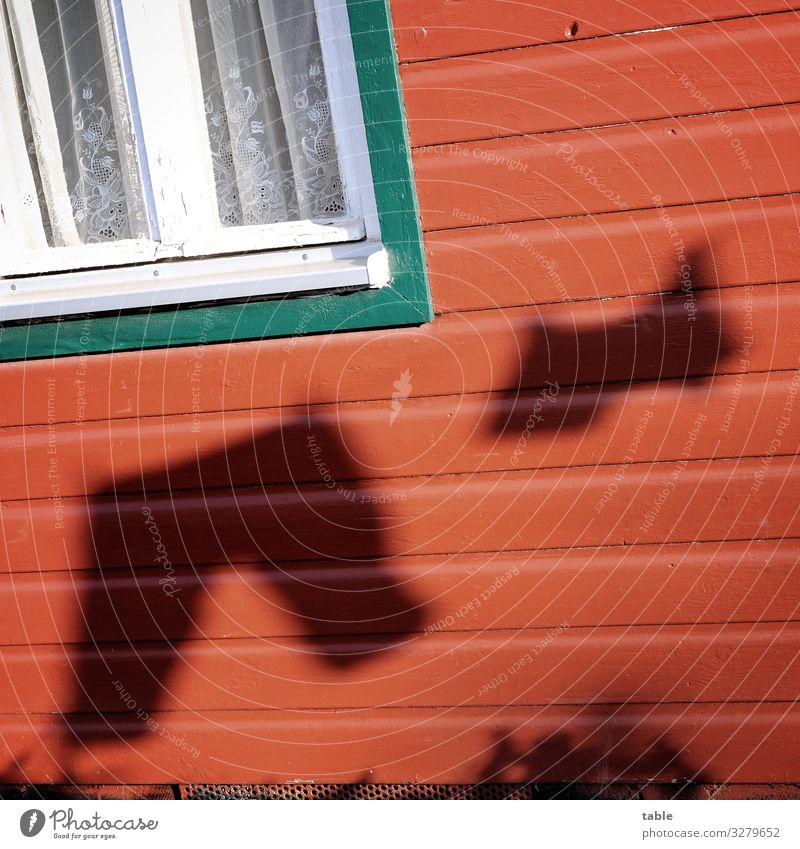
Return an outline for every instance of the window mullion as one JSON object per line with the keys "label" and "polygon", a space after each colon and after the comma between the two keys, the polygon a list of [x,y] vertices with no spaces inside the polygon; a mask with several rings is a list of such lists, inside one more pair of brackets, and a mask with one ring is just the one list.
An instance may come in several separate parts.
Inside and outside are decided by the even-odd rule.
{"label": "window mullion", "polygon": [[163,2],[154,3],[150,0],[118,0],[124,19],[130,63],[135,84],[141,126],[144,140],[155,207],[164,256],[174,252],[190,237],[211,229],[216,219],[213,171],[209,155],[200,76],[191,49],[193,45],[192,23],[183,3]]}
{"label": "window mullion", "polygon": [[[126,151],[123,146],[119,152],[122,168],[135,169],[138,176],[147,217],[150,239],[157,243],[160,239],[157,215],[155,209],[152,184],[150,178],[140,119],[138,102],[131,64],[127,34],[122,11],[122,0],[103,0],[106,5],[106,14],[98,17],[108,23],[100,31],[106,51],[115,51],[118,59],[118,90],[124,91],[132,139],[132,150]],[[116,67],[114,62],[109,64],[109,72],[113,74]]]}
{"label": "window mullion", "polygon": [[380,231],[372,186],[373,178],[369,156],[369,149],[364,131],[361,98],[357,80],[355,60],[350,32],[347,4],[337,0],[314,0],[330,105],[334,133],[339,151],[339,166],[350,211],[356,217],[362,217],[368,238],[379,238]]}

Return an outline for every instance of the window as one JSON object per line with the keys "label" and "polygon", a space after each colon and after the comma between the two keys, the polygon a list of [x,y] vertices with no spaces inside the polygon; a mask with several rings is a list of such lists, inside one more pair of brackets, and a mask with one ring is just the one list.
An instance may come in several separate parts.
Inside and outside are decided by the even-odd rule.
{"label": "window", "polygon": [[[419,235],[407,157],[388,12],[375,17],[374,3],[347,3],[335,0],[1,0],[5,37],[0,39],[0,146],[0,321],[5,321],[3,342],[19,320],[72,317],[166,306],[239,301],[291,293],[379,289],[392,283],[392,274],[420,273]],[[391,181],[401,180],[401,207],[379,209],[373,173],[377,162]],[[371,122],[364,122],[365,81],[376,113]],[[385,232],[388,217],[396,215],[394,251]],[[281,334],[280,329],[254,331],[252,324],[246,338]],[[350,20],[356,17],[361,32],[351,38]],[[417,323],[428,316],[425,306],[414,315]],[[308,320],[298,332],[321,329]],[[83,344],[53,353],[87,350]],[[386,147],[387,128],[396,135]]]}

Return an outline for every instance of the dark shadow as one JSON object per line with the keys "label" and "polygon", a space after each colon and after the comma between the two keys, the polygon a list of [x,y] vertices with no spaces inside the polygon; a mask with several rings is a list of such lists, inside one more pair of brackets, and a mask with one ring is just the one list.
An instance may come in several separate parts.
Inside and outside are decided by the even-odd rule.
{"label": "dark shadow", "polygon": [[173,785],[72,785],[0,784],[0,801],[17,800],[43,801],[68,800],[77,800],[86,801],[106,799],[125,800],[170,800],[179,798]]}
{"label": "dark shadow", "polygon": [[[303,654],[313,654],[331,669],[331,680],[355,665],[368,663],[371,653],[388,650],[421,627],[422,607],[394,578],[383,560],[385,552],[380,506],[357,476],[340,436],[329,423],[316,421],[312,407],[304,415],[287,416],[289,426],[269,430],[182,463],[144,471],[139,479],[111,480],[89,503],[91,558],[95,564],[81,611],[86,628],[76,673],[77,689],[66,719],[73,744],[122,736],[126,740],[152,731],[145,721],[159,710],[182,663],[184,646],[189,639],[283,637],[293,641],[301,664]],[[382,634],[363,651],[333,635]],[[217,588],[228,591],[231,609],[223,609],[213,596]],[[110,713],[130,717],[111,729],[102,717]],[[217,618],[213,633],[205,631],[209,612]],[[270,707],[253,698],[249,708]],[[127,664],[120,666],[119,652],[128,654]],[[308,482],[301,485],[283,482],[300,479]]]}
{"label": "dark shadow", "polygon": [[581,730],[557,731],[543,738],[532,739],[520,734],[508,735],[496,734],[479,779],[481,783],[513,783],[518,786],[535,788],[534,796],[541,798],[585,799],[594,798],[637,798],[648,785],[667,786],[658,793],[658,798],[705,798],[698,786],[713,784],[702,769],[691,766],[684,753],[676,750],[661,736],[646,733],[646,722],[637,735],[635,728],[625,728],[630,712],[625,704],[585,706],[578,712],[582,715]]}
{"label": "dark shadow", "polygon": [[[695,277],[698,268],[714,268],[698,249],[690,253],[660,295],[633,299],[633,310],[623,322],[599,322],[592,328],[542,321],[522,358],[517,388],[509,393],[514,403],[493,423],[500,433],[514,440],[527,427],[535,431],[588,427],[604,412],[610,387],[629,386],[631,392],[650,393],[655,381],[669,379],[681,381],[688,391],[704,386],[733,351],[734,343],[723,330],[719,290],[709,281]],[[523,733],[497,734],[481,771],[481,782],[519,782],[535,787],[535,796],[543,798],[590,798],[608,796],[633,797],[648,783],[663,785],[658,798],[696,798],[697,785],[710,783],[703,770],[692,767],[684,752],[677,751],[644,720],[638,729],[636,723],[642,708],[662,702],[666,694],[635,680],[619,692],[597,692],[598,703],[574,708],[578,726],[542,737]],[[531,402],[540,397],[538,386],[555,393],[554,384],[560,385],[556,400],[540,402],[531,428]],[[574,386],[589,384],[594,390],[575,395]],[[641,681],[649,679],[653,669],[642,667]],[[604,310],[595,301],[592,312],[602,317]],[[534,675],[535,664],[518,673]]]}
{"label": "dark shadow", "polygon": [[[722,326],[719,290],[711,288],[711,282],[692,277],[687,282],[681,271],[682,263],[660,295],[591,303],[592,326],[579,326],[571,321],[542,319],[522,356],[516,388],[509,391],[506,396],[517,402],[493,423],[502,435],[516,438],[530,420],[531,407],[538,397],[538,390],[521,395],[523,390],[553,389],[556,383],[559,388],[557,403],[541,403],[532,431],[585,426],[604,410],[606,389],[642,382],[641,391],[648,392],[648,381],[671,379],[682,380],[687,388],[702,386],[732,352],[732,345]],[[693,269],[709,267],[700,250],[687,252],[685,267]],[[599,386],[599,394],[574,394],[571,388],[583,385]],[[624,319],[607,318],[621,307],[627,313]]]}
{"label": "dark shadow", "polygon": [[[208,594],[218,585],[234,583],[240,596],[263,594],[263,628],[236,601],[225,637],[291,636],[329,667],[333,679],[370,657],[347,650],[330,636],[381,633],[380,650],[392,649],[425,626],[422,604],[396,582],[386,561],[385,520],[392,509],[374,504],[338,433],[307,409],[305,421],[270,430],[176,466],[145,470],[139,479],[112,480],[90,502],[93,589],[83,603],[86,649],[76,671],[78,687],[66,721],[73,744],[81,745],[115,738],[130,739],[151,731],[135,710],[157,713],[182,662],[182,650],[189,639],[209,639],[203,624],[216,602]],[[563,391],[557,404],[545,404],[535,428],[587,427],[604,408],[607,385],[634,384],[649,392],[648,380],[683,379],[688,387],[702,385],[732,349],[722,327],[718,291],[704,289],[696,279],[687,292],[679,270],[661,297],[634,299],[633,313],[605,322],[599,301],[585,315],[601,317],[589,327],[543,319],[523,356],[517,386],[534,393],[550,379],[563,388],[585,383],[599,387],[591,403]],[[615,710],[614,722],[625,716],[627,698],[638,689],[631,684],[631,691],[615,694],[618,707],[589,706],[581,737],[562,731],[540,740],[499,737],[481,773],[482,781],[580,781],[601,763],[609,781],[636,773],[638,762],[650,780],[669,773],[694,781],[704,780],[661,740],[651,740],[645,752],[606,737],[603,730]],[[521,403],[488,426],[515,440],[530,415],[530,403]],[[126,673],[121,694],[114,659],[114,643],[138,654],[137,674]],[[129,712],[131,721],[110,727],[102,715]],[[692,268],[702,267],[697,252],[685,263]],[[146,641],[160,640],[158,651],[147,651]],[[662,694],[650,692],[647,700],[658,703]]]}

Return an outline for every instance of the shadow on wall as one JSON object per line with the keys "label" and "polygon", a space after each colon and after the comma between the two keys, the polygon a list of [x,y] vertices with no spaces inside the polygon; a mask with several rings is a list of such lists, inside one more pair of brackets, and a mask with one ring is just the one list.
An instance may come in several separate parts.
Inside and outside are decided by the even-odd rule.
{"label": "shadow on wall", "polygon": [[[230,615],[230,630],[222,635],[295,634],[306,650],[328,667],[331,682],[358,663],[369,673],[369,657],[337,650],[329,635],[375,632],[371,624],[380,617],[386,638],[380,651],[401,651],[404,637],[421,632],[428,623],[424,604],[394,580],[382,508],[361,497],[364,489],[340,436],[309,407],[283,428],[266,431],[169,469],[143,470],[140,478],[109,481],[91,501],[88,542],[95,564],[90,593],[83,601],[85,653],[76,671],[78,685],[65,719],[65,736],[74,747],[141,736],[151,731],[123,702],[113,643],[136,650],[136,669],[127,666],[122,686],[150,715],[158,711],[183,663],[182,648],[188,639],[205,639],[203,624],[210,609],[219,607],[214,588],[225,587],[232,609],[214,611],[217,617]],[[532,340],[517,385],[528,387],[546,371],[549,351],[574,351],[575,375],[583,374],[587,357],[603,381],[603,363],[613,358],[616,383],[684,376],[701,383],[731,350],[724,340],[717,291],[682,291],[680,272],[660,304],[637,308],[631,320],[587,331],[542,323]],[[579,736],[563,730],[538,740],[498,738],[479,779],[513,781],[596,780],[598,768],[609,781],[643,762],[651,779],[664,770],[700,781],[697,773],[660,739],[645,754],[607,730],[613,713],[613,728],[624,726],[629,692],[614,693],[617,705],[593,710],[586,721],[595,732]],[[587,426],[603,407],[603,391],[594,406],[553,405],[536,429]],[[517,409],[489,426],[514,440],[530,410]],[[303,455],[311,466],[310,484],[272,486],[277,481],[296,480],[286,459]],[[326,485],[312,449],[328,445],[321,460],[335,486]],[[371,563],[370,586],[354,574],[353,563]],[[255,599],[261,604],[262,628],[243,608]],[[535,663],[519,673],[531,676],[529,692],[536,698]],[[129,713],[131,721],[109,725],[104,715]],[[256,469],[263,486],[241,486],[241,480],[253,481]],[[648,697],[656,703],[665,695],[651,690]],[[697,253],[686,262],[698,268]]]}
{"label": "shadow on wall", "polygon": [[[394,578],[386,560],[381,515],[357,479],[346,451],[328,423],[316,421],[311,407],[304,416],[294,415],[290,426],[261,433],[185,463],[144,473],[139,480],[110,481],[103,492],[138,493],[93,497],[90,506],[92,556],[96,564],[82,609],[85,624],[84,653],[76,671],[79,686],[66,719],[70,738],[83,744],[120,736],[119,728],[110,729],[102,714],[128,712],[135,721],[126,725],[128,738],[151,732],[136,714],[137,708],[151,715],[161,707],[174,676],[183,666],[182,647],[187,640],[209,638],[202,625],[209,610],[219,606],[218,595],[232,601],[231,609],[212,611],[225,621],[217,637],[296,636],[299,665],[307,652],[325,663],[335,681],[336,672],[368,661],[369,653],[353,654],[330,636],[388,631],[382,643],[387,649],[422,627],[422,607]],[[268,484],[287,480],[288,459],[304,456],[317,482],[302,486]],[[119,672],[118,653],[109,641],[135,646],[138,663]],[[236,486],[240,480],[261,480],[262,486]],[[370,564],[369,586],[363,580],[365,561]],[[143,646],[143,640],[163,642]],[[124,701],[136,702],[129,711]],[[325,453],[313,454],[323,444]]]}
{"label": "shadow on wall", "polygon": [[[683,379],[687,387],[703,385],[732,352],[733,347],[722,326],[719,290],[712,289],[712,281],[699,280],[696,276],[689,279],[689,287],[679,267],[673,279],[663,288],[659,304],[650,297],[634,298],[630,318],[617,322],[596,322],[590,330],[563,319],[558,323],[543,318],[522,358],[516,388],[507,393],[516,398],[519,388],[544,385],[546,377],[566,388],[583,384],[600,384],[600,392],[585,397],[573,395],[563,403],[542,405],[541,418],[535,422],[534,432],[587,425],[604,411],[608,389],[632,383],[631,391],[648,392],[647,382],[663,379]],[[529,406],[520,402],[494,423],[501,434],[515,440],[525,427],[531,411]],[[684,268],[694,269],[710,267],[700,250],[688,251]],[[597,313],[602,318],[603,314],[598,305]]]}
{"label": "shadow on wall", "polygon": [[635,794],[640,784],[668,784],[670,789],[660,794],[663,798],[708,798],[697,786],[711,784],[703,769],[691,765],[686,755],[672,747],[664,738],[651,734],[651,739],[643,744],[643,734],[637,734],[636,723],[626,722],[628,710],[624,704],[582,707],[580,712],[584,715],[580,730],[559,731],[543,738],[526,742],[523,734],[514,739],[509,736],[496,735],[487,760],[480,772],[480,783],[518,783],[537,786],[543,798],[591,798],[602,792],[602,788],[611,784],[628,785]]}
{"label": "shadow on wall", "polygon": [[[671,283],[662,290],[661,304],[635,310],[630,321],[590,331],[542,323],[522,363],[518,386],[531,386],[528,376],[564,366],[550,362],[550,352],[574,352],[574,375],[585,372],[585,359],[590,358],[589,370],[612,371],[611,380],[592,398],[571,397],[564,403],[542,405],[535,431],[587,426],[604,411],[605,387],[632,384],[631,391],[649,391],[647,382],[637,388],[636,382],[681,378],[687,387],[704,385],[736,347],[725,334],[721,319],[720,297],[711,282],[683,276],[680,267]],[[536,739],[527,734],[497,735],[480,774],[483,782],[549,783],[672,782],[675,797],[692,798],[694,785],[709,782],[703,768],[692,766],[684,753],[671,747],[665,737],[654,734],[646,712],[636,707],[661,703],[668,694],[659,690],[651,668],[642,668],[640,681],[609,692],[602,684],[596,691],[596,703],[575,708],[576,725]],[[518,403],[495,423],[501,434],[516,439],[529,420],[530,404]],[[687,254],[685,269],[713,267],[698,249]],[[531,674],[531,693],[535,693],[535,663],[523,668]]]}

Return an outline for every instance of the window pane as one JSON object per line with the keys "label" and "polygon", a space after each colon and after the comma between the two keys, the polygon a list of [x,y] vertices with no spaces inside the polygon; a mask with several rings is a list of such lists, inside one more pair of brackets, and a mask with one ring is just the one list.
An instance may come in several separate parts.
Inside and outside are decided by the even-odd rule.
{"label": "window pane", "polygon": [[48,244],[54,247],[148,237],[149,233],[127,104],[114,39],[113,26],[107,0],[5,0],[15,54],[18,100],[38,197],[22,199],[25,204],[38,203]]}
{"label": "window pane", "polygon": [[220,221],[225,226],[258,225],[302,219],[329,219],[343,216],[346,212],[313,0],[191,0],[192,11]]}

